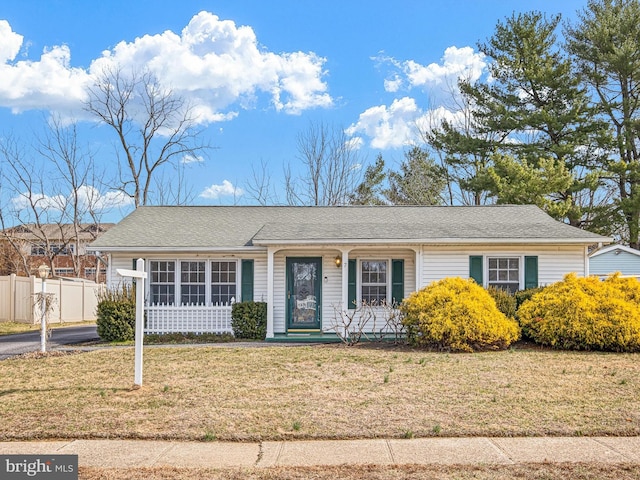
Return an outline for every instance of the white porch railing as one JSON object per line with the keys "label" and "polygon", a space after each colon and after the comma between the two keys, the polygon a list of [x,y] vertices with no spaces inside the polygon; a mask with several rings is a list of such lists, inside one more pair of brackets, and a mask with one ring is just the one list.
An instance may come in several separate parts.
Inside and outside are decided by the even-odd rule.
{"label": "white porch railing", "polygon": [[170,305],[155,305],[145,306],[146,316],[146,322],[145,333],[152,334],[177,333],[232,333],[231,316],[232,303],[212,306],[206,306],[186,305],[182,306]]}

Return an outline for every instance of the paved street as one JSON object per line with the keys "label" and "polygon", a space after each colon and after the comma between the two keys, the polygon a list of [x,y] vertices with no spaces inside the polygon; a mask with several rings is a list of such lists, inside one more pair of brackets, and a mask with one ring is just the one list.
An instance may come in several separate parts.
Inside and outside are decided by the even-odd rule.
{"label": "paved street", "polygon": [[[0,361],[16,355],[33,351],[38,351],[40,348],[40,331],[34,331],[32,332],[2,336],[0,336]],[[85,325],[84,326],[57,328],[52,330],[52,334],[48,341],[48,348],[57,348],[66,345],[71,345],[81,343],[98,339],[97,330],[95,325]]]}

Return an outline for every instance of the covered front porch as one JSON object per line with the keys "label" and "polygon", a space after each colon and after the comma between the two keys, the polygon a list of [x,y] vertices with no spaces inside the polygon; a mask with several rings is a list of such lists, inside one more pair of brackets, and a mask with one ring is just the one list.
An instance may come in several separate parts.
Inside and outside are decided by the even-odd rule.
{"label": "covered front porch", "polygon": [[[308,246],[279,245],[267,247],[267,341],[341,341],[337,333],[343,327],[345,314],[350,315],[363,304],[376,305],[390,305],[397,304],[420,285],[419,273],[422,250],[420,246],[370,246],[366,245],[350,246],[323,246],[313,249]],[[363,329],[369,333],[382,328],[382,320],[378,318],[378,324],[371,323]]]}

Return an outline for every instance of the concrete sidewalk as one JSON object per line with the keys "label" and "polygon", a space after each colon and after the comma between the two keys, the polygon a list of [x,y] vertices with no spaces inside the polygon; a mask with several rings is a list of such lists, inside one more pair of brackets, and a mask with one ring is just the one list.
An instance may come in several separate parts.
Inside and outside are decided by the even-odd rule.
{"label": "concrete sidewalk", "polygon": [[202,468],[262,467],[285,466],[316,466],[358,464],[396,465],[407,464],[495,464],[583,462],[608,463],[640,463],[640,437],[554,437],[500,438],[473,437],[469,438],[447,438],[314,441],[280,441],[256,443],[152,441],[136,440],[81,440],[38,442],[0,442],[0,454],[78,454],[80,466],[111,468],[125,468],[163,466]]}

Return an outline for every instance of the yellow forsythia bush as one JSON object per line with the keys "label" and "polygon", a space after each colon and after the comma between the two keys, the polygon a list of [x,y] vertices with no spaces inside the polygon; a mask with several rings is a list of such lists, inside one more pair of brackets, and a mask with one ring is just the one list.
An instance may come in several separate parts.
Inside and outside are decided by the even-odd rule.
{"label": "yellow forsythia bush", "polygon": [[617,275],[601,281],[596,277],[580,278],[574,274],[569,274],[561,281],[547,287],[522,304],[517,312],[524,335],[541,344],[564,349],[600,350],[622,352],[640,352],[640,282],[633,278],[621,278]]}
{"label": "yellow forsythia bush", "polygon": [[499,311],[491,295],[473,280],[456,277],[437,281],[414,293],[404,300],[400,307],[404,317],[403,322],[406,328],[408,341],[410,345],[469,352],[478,350],[506,348],[519,338],[519,328],[516,322]]}

